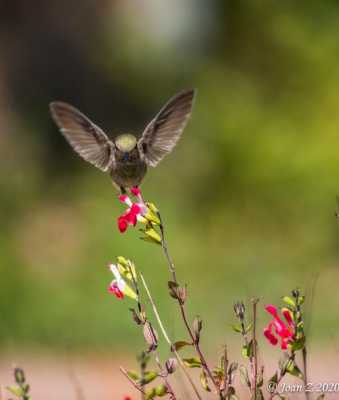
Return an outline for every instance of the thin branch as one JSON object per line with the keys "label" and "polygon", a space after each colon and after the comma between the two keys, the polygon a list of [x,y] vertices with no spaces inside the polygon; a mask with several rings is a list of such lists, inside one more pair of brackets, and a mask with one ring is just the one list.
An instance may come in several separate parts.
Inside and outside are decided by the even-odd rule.
{"label": "thin branch", "polygon": [[217,384],[209,367],[203,354],[199,344],[195,337],[189,324],[187,318],[184,306],[183,305],[179,300],[178,303],[180,307],[182,318],[194,346],[199,356],[201,363],[201,364],[205,371],[208,375],[216,389],[220,397],[221,393],[220,388]]}
{"label": "thin branch", "polygon": [[166,331],[163,325],[158,312],[157,307],[156,307],[149,290],[145,280],[142,273],[140,271],[140,277],[148,297],[152,307],[154,313],[159,325],[165,339],[170,346],[172,346],[172,343],[168,336]]}
{"label": "thin branch", "polygon": [[157,213],[160,222],[161,240],[161,242],[162,248],[167,259],[170,271],[174,282],[177,283],[177,279],[176,274],[174,263],[169,253],[166,240],[165,241],[164,227],[162,219],[160,212]]}
{"label": "thin branch", "polygon": [[[130,263],[128,263],[128,268],[134,288],[135,291],[137,296],[137,300],[138,310],[140,314],[142,311],[142,307],[140,295],[139,287],[136,280]],[[144,379],[146,366],[145,363],[145,354],[143,351],[141,354],[140,361],[140,365],[141,381],[145,380]],[[145,400],[145,393],[143,390],[141,393],[141,400]]]}
{"label": "thin branch", "polygon": [[[71,360],[68,361],[70,361],[69,364],[70,365],[69,370],[69,374],[68,372],[69,379],[73,387],[75,392],[75,396],[77,400],[85,400],[86,398],[84,393],[83,388],[74,369],[73,364]],[[1,396],[0,399],[1,400]]]}
{"label": "thin branch", "polygon": [[181,368],[187,379],[191,385],[194,391],[194,392],[199,400],[203,400],[202,399],[192,379],[186,370],[186,368],[183,362],[181,357],[173,345],[173,342],[170,340],[168,335],[164,327],[155,304],[152,297],[145,280],[141,272],[140,273],[140,277],[146,292],[156,318],[163,335],[166,341],[175,355]]}
{"label": "thin branch", "polygon": [[254,399],[255,400],[257,399],[257,383],[258,365],[257,346],[256,333],[257,307],[258,299],[254,299],[252,300],[253,308],[253,321],[252,332],[253,354],[252,362],[253,364],[253,378],[252,387]]}
{"label": "thin branch", "polygon": [[[176,400],[176,397],[174,392],[167,378],[167,376],[161,376],[161,377],[164,381],[165,384],[167,388],[168,394],[170,394],[171,398],[171,400]],[[158,367],[160,371],[160,373],[164,371],[162,364],[161,364],[158,352],[156,350],[155,355],[155,359]]]}
{"label": "thin branch", "polygon": [[126,370],[121,366],[119,367],[121,368],[119,368],[122,373],[135,388],[140,392],[144,394],[145,394],[145,392],[139,385],[135,383],[133,379],[130,378]]}
{"label": "thin branch", "polygon": [[[146,354],[144,351],[141,354],[140,362],[140,366],[141,382],[144,382],[145,373],[146,369],[146,364],[145,360]],[[141,400],[144,400],[146,396],[144,391],[142,391],[141,394]],[[143,388],[144,386],[142,383],[141,387]],[[139,300],[138,301],[139,303]]]}
{"label": "thin branch", "polygon": [[[304,346],[302,350],[303,367],[304,373],[303,375],[305,388],[306,388],[308,384],[308,380],[307,367],[308,369],[307,360],[307,351],[305,345]],[[305,389],[305,394],[306,400],[308,400],[310,399],[310,395],[308,391],[306,390]]]}
{"label": "thin branch", "polygon": [[[188,322],[185,309],[183,302],[179,299],[177,299],[180,309],[183,320],[190,337],[198,354],[203,368],[209,377],[213,384],[220,398],[222,399],[222,393],[219,386],[218,386],[204,356],[197,340],[196,339]],[[165,237],[164,227],[160,213],[158,211],[158,217],[160,221],[161,243],[165,256],[168,262],[169,269],[172,276],[173,281],[178,285],[178,281],[176,275],[175,266],[173,261],[170,255]]]}
{"label": "thin branch", "polygon": [[226,397],[228,392],[229,383],[227,373],[229,361],[228,358],[227,347],[225,344],[224,353],[224,360],[223,358],[224,363],[223,367],[224,371],[224,382],[223,393],[224,397]]}
{"label": "thin branch", "polygon": [[[306,388],[308,383],[307,368],[307,355],[306,344],[305,342],[302,350],[303,370],[303,380],[305,388]],[[299,291],[297,291],[296,296],[296,306],[298,322],[305,326],[304,320],[301,308],[300,298],[299,295]],[[306,400],[310,399],[310,392],[305,390],[305,396]],[[316,275],[314,285],[316,282],[317,277]],[[305,329],[304,331],[304,339],[305,337]]]}
{"label": "thin branch", "polygon": [[[284,370],[280,372],[279,376],[275,385],[275,389],[270,395],[268,399],[268,400],[272,400],[275,396],[279,395],[278,389],[282,380],[286,374],[286,369],[284,369]],[[287,361],[287,363],[295,360],[295,351],[291,351],[291,352]]]}

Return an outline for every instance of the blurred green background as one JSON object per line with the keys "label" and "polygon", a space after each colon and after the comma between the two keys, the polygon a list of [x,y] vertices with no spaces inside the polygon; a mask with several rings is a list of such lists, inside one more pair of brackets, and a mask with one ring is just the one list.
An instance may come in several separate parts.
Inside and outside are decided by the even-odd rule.
{"label": "blurred green background", "polygon": [[[339,226],[334,217],[336,195],[339,191],[339,3],[335,1],[296,1],[186,0],[158,1],[154,0],[48,1],[14,1],[0,3],[0,214],[0,346],[5,349],[27,348],[100,351],[108,348],[133,352],[143,345],[139,330],[131,322],[128,300],[120,302],[106,292],[111,276],[104,265],[119,254],[130,257],[144,273],[170,332],[176,337],[181,336],[181,325],[174,303],[167,295],[168,272],[160,249],[139,240],[137,231],[132,229],[122,236],[116,228],[116,219],[123,209],[108,177],[79,158],[59,134],[48,113],[48,102],[61,99],[75,105],[112,136],[125,131],[140,132],[170,96],[185,88],[196,87],[198,91],[192,119],[175,151],[155,169],[150,170],[143,187],[144,196],[158,205],[166,222],[169,245],[176,263],[180,280],[189,284],[189,310],[192,316],[198,312],[205,321],[205,345],[219,350],[224,340],[234,340],[229,325],[233,322],[232,305],[235,300],[260,296],[262,303],[279,303],[279,298],[297,285],[311,294],[308,309],[312,316],[311,338],[331,348],[338,338]],[[269,319],[262,310],[259,323],[265,324]]]}

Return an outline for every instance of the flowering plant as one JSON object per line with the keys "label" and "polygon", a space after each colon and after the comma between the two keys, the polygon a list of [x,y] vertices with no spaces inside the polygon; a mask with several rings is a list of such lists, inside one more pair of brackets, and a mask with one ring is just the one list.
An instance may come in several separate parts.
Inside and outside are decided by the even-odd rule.
{"label": "flowering plant", "polygon": [[[137,307],[130,308],[134,322],[141,328],[146,346],[139,356],[139,372],[121,367],[121,371],[131,383],[141,394],[144,400],[167,396],[172,400],[179,399],[173,385],[171,375],[177,371],[181,371],[196,398],[202,400],[201,390],[215,394],[219,400],[236,400],[238,397],[235,385],[235,377],[239,373],[242,382],[249,390],[250,399],[258,400],[278,398],[284,398],[279,391],[278,385],[288,373],[307,382],[306,357],[306,338],[304,328],[302,307],[305,299],[297,289],[292,291],[292,296],[283,297],[284,307],[280,308],[270,304],[264,308],[272,317],[263,331],[263,335],[271,345],[275,346],[280,342],[282,356],[276,373],[270,378],[265,378],[264,367],[258,361],[258,337],[257,318],[259,299],[253,299],[251,316],[248,321],[247,310],[243,302],[237,302],[234,306],[235,316],[238,322],[232,329],[242,336],[242,355],[248,365],[229,360],[228,351],[226,345],[219,357],[219,362],[213,367],[209,364],[201,346],[201,337],[203,329],[203,323],[200,317],[195,317],[191,323],[186,311],[187,286],[179,283],[174,263],[170,255],[165,236],[164,225],[159,211],[153,203],[145,202],[139,188],[132,188],[131,193],[137,200],[133,202],[128,195],[123,195],[118,198],[127,207],[124,213],[118,217],[118,229],[123,234],[129,226],[136,227],[140,221],[142,235],[141,239],[161,246],[168,265],[170,276],[168,283],[169,294],[177,304],[188,337],[178,340],[171,339],[162,321],[157,307],[142,273],[131,261],[123,257],[118,257],[116,263],[109,266],[114,278],[108,290],[121,300],[126,296],[137,302]],[[147,299],[171,354],[163,363],[158,352],[159,335],[148,317],[147,307],[141,296],[142,292]],[[193,368],[199,370],[201,388],[200,390],[188,371]],[[191,354],[188,358],[180,355],[183,348],[191,349]],[[303,370],[297,365],[297,353],[302,354]],[[156,368],[149,367],[153,360]],[[265,380],[269,389],[264,391]]]}
{"label": "flowering plant", "polygon": [[[236,302],[233,307],[236,321],[232,328],[241,338],[241,352],[243,363],[229,360],[228,347],[224,347],[215,364],[211,365],[206,356],[201,345],[201,339],[203,332],[203,321],[197,316],[191,321],[186,308],[188,295],[187,286],[180,283],[166,242],[164,225],[159,211],[153,203],[145,202],[139,189],[134,187],[130,193],[135,199],[134,203],[128,195],[119,195],[119,200],[126,206],[126,210],[118,218],[118,229],[122,234],[130,227],[136,227],[140,223],[141,239],[160,246],[167,262],[170,275],[168,282],[168,293],[178,306],[179,314],[186,331],[186,337],[175,340],[171,338],[166,329],[142,272],[130,259],[119,256],[107,266],[113,277],[108,287],[108,292],[120,300],[134,302],[129,308],[133,321],[141,331],[145,344],[138,357],[138,370],[130,370],[120,367],[121,371],[135,389],[140,392],[142,400],[149,400],[167,396],[171,400],[177,400],[182,397],[173,383],[173,375],[181,372],[187,383],[187,387],[198,400],[205,398],[202,393],[206,392],[220,400],[238,400],[240,391],[235,384],[236,376],[240,376],[241,381],[248,391],[247,399],[258,400],[287,399],[279,390],[279,385],[287,375],[302,379],[305,388],[307,384],[307,356],[303,306],[305,300],[299,289],[292,290],[291,295],[282,297],[283,307],[268,304],[264,308],[271,318],[263,330],[262,335],[270,346],[280,347],[281,356],[276,370],[273,376],[267,378],[263,364],[259,358],[259,333],[257,325],[257,315],[260,310],[258,299],[251,299],[251,313],[242,301]],[[7,388],[11,395],[22,400],[30,400],[29,389],[23,370],[16,367],[14,374],[16,384]],[[163,337],[168,346],[169,356],[162,360],[159,351],[159,335],[149,315],[151,309]],[[190,372],[191,368],[199,371],[200,388]],[[184,348],[190,353],[188,357],[181,356]],[[324,394],[320,394],[317,400],[324,399]],[[124,400],[132,400],[131,396],[125,396]],[[309,393],[305,391],[306,400],[309,400]],[[150,307],[145,303],[146,298]]]}

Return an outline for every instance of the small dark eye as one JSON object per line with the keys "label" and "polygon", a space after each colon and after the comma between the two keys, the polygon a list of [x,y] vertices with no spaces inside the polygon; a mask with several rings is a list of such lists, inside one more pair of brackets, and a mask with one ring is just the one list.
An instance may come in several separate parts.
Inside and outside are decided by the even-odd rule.
{"label": "small dark eye", "polygon": [[146,153],[147,149],[147,145],[148,144],[144,143],[142,145],[143,152]]}

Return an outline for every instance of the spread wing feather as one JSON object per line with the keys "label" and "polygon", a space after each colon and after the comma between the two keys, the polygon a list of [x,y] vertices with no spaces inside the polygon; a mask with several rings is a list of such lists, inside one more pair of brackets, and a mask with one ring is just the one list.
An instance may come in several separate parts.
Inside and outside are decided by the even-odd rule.
{"label": "spread wing feather", "polygon": [[107,171],[114,161],[113,147],[114,145],[108,138],[104,132],[77,109],[69,104],[62,102],[52,102],[50,105],[51,114],[53,119],[66,139],[76,152],[84,159],[97,167],[103,171]]}
{"label": "spread wing feather", "polygon": [[140,152],[147,164],[154,167],[162,160],[165,155],[172,151],[180,137],[186,125],[191,113],[195,91],[191,88],[190,90],[184,91],[171,98],[167,104],[163,107],[153,120],[147,126],[138,142],[138,147]]}

